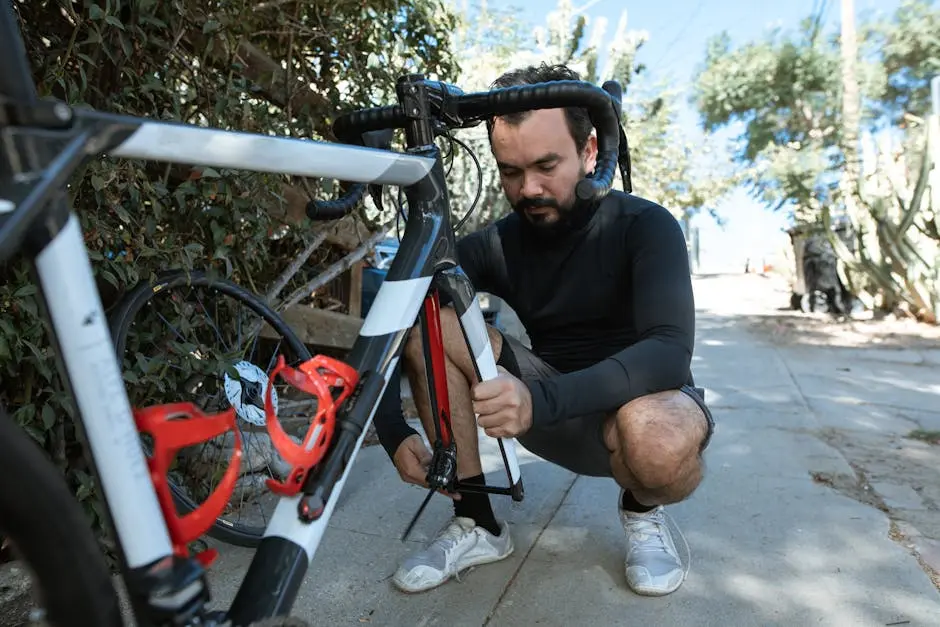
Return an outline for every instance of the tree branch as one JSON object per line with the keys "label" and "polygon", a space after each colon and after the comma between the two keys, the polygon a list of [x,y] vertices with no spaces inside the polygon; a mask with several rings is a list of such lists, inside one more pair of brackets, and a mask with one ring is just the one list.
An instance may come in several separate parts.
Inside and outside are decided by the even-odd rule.
{"label": "tree branch", "polygon": [[316,112],[331,108],[329,101],[322,95],[309,89],[292,90],[288,80],[288,74],[280,64],[256,46],[243,39],[239,42],[235,57],[244,65],[242,75],[258,85],[264,95],[270,102],[287,111],[296,111],[305,106],[309,107],[309,114],[315,119],[314,126],[316,132],[329,141],[337,141],[331,129]]}
{"label": "tree branch", "polygon": [[[305,106],[309,108],[307,114],[313,120],[314,130],[322,137],[329,141],[336,140],[329,125],[325,122],[326,116],[319,113],[331,110],[332,106],[326,97],[308,88],[291,89],[287,73],[279,63],[261,49],[245,39],[240,39],[234,54],[234,59],[242,66],[240,74],[258,86],[260,91],[259,95],[285,111],[295,112]],[[184,39],[189,53],[198,56],[195,51],[207,50],[207,36],[197,32],[193,35]],[[220,71],[229,73],[231,69],[229,56],[221,53],[209,54],[207,61]]]}
{"label": "tree branch", "polygon": [[387,225],[377,231],[360,246],[332,265],[302,287],[296,290],[284,301],[275,307],[276,311],[281,312],[295,305],[301,300],[328,283],[350,268],[354,264],[371,252],[375,245],[384,238],[390,225]]}
{"label": "tree branch", "polygon": [[310,256],[327,238],[328,231],[325,229],[318,233],[302,252],[295,258],[273,284],[264,298],[269,305],[273,303],[283,289],[297,273]]}

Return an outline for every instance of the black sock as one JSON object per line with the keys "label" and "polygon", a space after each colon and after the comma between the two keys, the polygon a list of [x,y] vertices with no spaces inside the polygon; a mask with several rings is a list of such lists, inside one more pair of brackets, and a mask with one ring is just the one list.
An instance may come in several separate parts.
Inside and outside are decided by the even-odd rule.
{"label": "black sock", "polygon": [[[456,516],[472,518],[477,525],[498,536],[502,532],[496,520],[491,505],[488,494],[484,493],[459,491],[461,499],[454,501],[454,510]],[[464,478],[461,482],[480,485],[485,485],[485,479],[483,473],[476,476]]]}
{"label": "black sock", "polygon": [[648,512],[654,509],[657,506],[649,506],[639,503],[635,498],[631,491],[624,489],[621,501],[621,508],[629,512],[642,513]]}

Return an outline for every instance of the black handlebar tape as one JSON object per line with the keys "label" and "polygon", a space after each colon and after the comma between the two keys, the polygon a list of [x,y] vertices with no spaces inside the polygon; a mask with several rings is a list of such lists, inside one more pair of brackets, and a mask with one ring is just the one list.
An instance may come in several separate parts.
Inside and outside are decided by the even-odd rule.
{"label": "black handlebar tape", "polygon": [[617,166],[617,153],[613,151],[598,152],[593,178],[585,178],[579,181],[576,187],[576,194],[579,199],[586,200],[602,199],[610,191]]}
{"label": "black handlebar tape", "polygon": [[[355,111],[339,117],[334,124],[334,134],[344,143],[367,146],[383,149],[390,149],[391,139],[390,129],[403,125],[406,119],[399,105],[379,108]],[[368,190],[364,183],[353,183],[342,197],[329,201],[311,200],[306,207],[306,214],[312,221],[327,221],[342,218],[358,204]]]}
{"label": "black handlebar tape", "polygon": [[602,85],[602,89],[609,94],[613,103],[616,115],[618,119],[622,116],[622,97],[623,93],[621,84],[617,81],[609,80]]}
{"label": "black handlebar tape", "polygon": [[619,121],[611,104],[610,95],[600,87],[581,81],[554,81],[549,83],[515,86],[454,98],[460,114],[465,117],[485,115],[499,115],[536,109],[570,107],[584,107],[587,111],[598,136],[598,154],[594,177],[584,179],[577,184],[576,193],[581,200],[592,200],[602,198],[611,189],[616,166],[619,141]]}
{"label": "black handlebar tape", "polygon": [[[629,193],[632,192],[631,168],[629,148],[627,140],[623,126],[618,124],[619,128],[619,137],[620,141],[618,159],[624,184],[625,191]],[[623,91],[620,83],[613,80],[608,80],[601,86],[606,92],[610,94],[618,120],[622,117],[622,97]]]}
{"label": "black handlebar tape", "polygon": [[[353,111],[341,116],[334,122],[333,131],[337,138],[344,143],[358,145],[374,144],[378,147],[384,147],[386,143],[390,144],[391,137],[380,132],[402,126],[408,121],[399,105]],[[367,190],[367,185],[362,183],[353,183],[347,192],[337,199],[324,201],[312,200],[306,205],[306,214],[312,221],[328,221],[342,218],[360,202]],[[375,131],[376,136],[367,139],[362,136]]]}
{"label": "black handlebar tape", "polygon": [[405,126],[409,120],[399,104],[390,106],[358,110],[342,115],[336,119],[333,125],[333,131],[337,138],[346,143],[362,144],[361,135],[366,132],[383,130],[391,128],[400,128]]}
{"label": "black handlebar tape", "polygon": [[351,211],[362,198],[367,188],[366,184],[358,183],[354,183],[346,193],[338,199],[323,201],[311,200],[306,207],[306,213],[309,218],[314,221],[328,221],[341,218]]}
{"label": "black handlebar tape", "polygon": [[617,147],[608,145],[618,141],[617,128],[618,121],[610,104],[610,95],[598,86],[579,81],[555,81],[531,85],[520,85],[462,96],[453,99],[462,117],[495,116],[535,109],[571,107],[581,107],[587,109],[591,120],[598,132],[598,140],[604,144],[602,150],[609,150]]}

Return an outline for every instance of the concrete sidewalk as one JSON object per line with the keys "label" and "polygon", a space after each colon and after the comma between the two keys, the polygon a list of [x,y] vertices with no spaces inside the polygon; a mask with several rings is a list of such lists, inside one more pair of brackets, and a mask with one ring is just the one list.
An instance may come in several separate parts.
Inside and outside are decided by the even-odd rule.
{"label": "concrete sidewalk", "polygon": [[[453,512],[449,499],[434,496],[407,543],[398,539],[426,493],[401,482],[381,447],[363,448],[293,612],[314,625],[627,625],[940,625],[940,595],[909,550],[889,538],[889,519],[883,512],[844,496],[813,480],[810,472],[854,473],[842,455],[809,432],[822,426],[818,412],[828,393],[825,381],[812,373],[815,356],[788,355],[736,326],[734,316],[722,312],[724,300],[707,281],[695,281],[700,310],[694,371],[719,425],[707,454],[707,479],[689,501],[667,508],[691,547],[691,571],[682,589],[665,598],[643,598],[628,591],[623,572],[624,538],[615,507],[618,489],[611,480],[579,477],[518,449],[526,488],[526,501],[515,506],[507,497],[492,497],[497,515],[509,518],[515,544],[515,554],[500,563],[482,566],[433,591],[410,596],[398,592],[388,579],[405,556],[428,541]],[[232,597],[253,552],[215,543],[221,554],[211,573],[214,596],[223,605]],[[505,485],[505,475],[493,444],[485,437],[481,441],[488,482]],[[916,398],[924,410],[940,411],[940,390],[924,381]],[[909,372],[904,386],[889,381],[869,386],[883,401],[886,394],[912,396]],[[861,398],[865,386],[852,391]]]}

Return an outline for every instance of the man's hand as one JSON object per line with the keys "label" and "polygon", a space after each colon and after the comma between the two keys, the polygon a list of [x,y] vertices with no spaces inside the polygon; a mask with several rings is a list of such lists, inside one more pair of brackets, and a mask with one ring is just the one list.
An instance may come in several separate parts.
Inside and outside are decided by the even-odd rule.
{"label": "man's hand", "polygon": [[[402,441],[394,455],[393,462],[401,478],[406,482],[428,488],[427,479],[428,467],[432,458],[432,454],[425,444],[423,438],[418,434],[412,434]],[[460,498],[459,494],[451,494],[438,489],[438,492],[456,500]]]}
{"label": "man's hand", "polygon": [[472,390],[473,408],[475,413],[479,414],[478,424],[489,437],[513,438],[523,434],[532,426],[532,402],[531,395],[526,385],[503,368],[499,367],[500,375],[493,379],[476,384]]}

